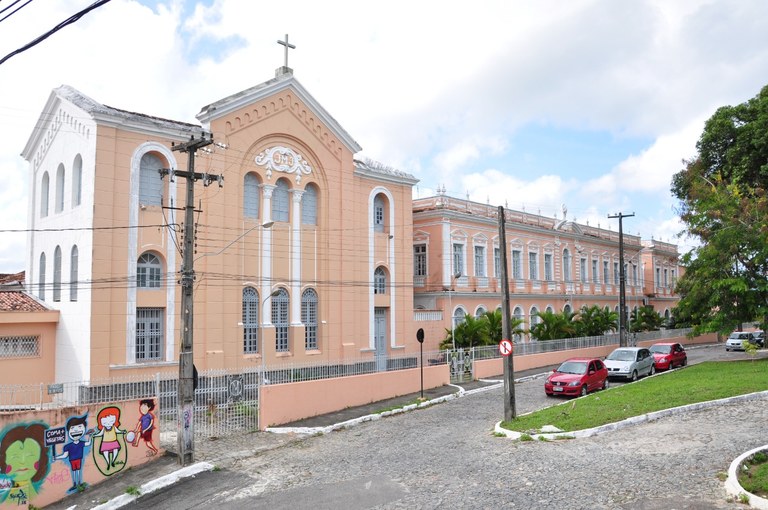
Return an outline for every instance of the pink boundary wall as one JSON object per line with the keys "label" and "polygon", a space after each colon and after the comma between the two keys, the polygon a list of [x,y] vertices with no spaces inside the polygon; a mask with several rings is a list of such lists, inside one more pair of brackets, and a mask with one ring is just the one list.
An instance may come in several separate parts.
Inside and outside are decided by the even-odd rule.
{"label": "pink boundary wall", "polygon": [[[21,427],[40,424],[45,427],[45,435],[53,445],[45,446],[47,460],[47,472],[36,487],[25,482],[19,487],[11,487],[16,480],[4,472],[0,473],[0,507],[27,508],[31,505],[39,508],[60,500],[68,495],[68,490],[73,486],[71,465],[68,459],[54,459],[53,448],[58,456],[62,454],[64,444],[71,441],[65,433],[67,420],[87,414],[87,429],[98,433],[98,415],[105,408],[116,407],[120,414],[118,429],[127,433],[134,430],[141,415],[139,410],[140,400],[109,403],[35,411],[7,412],[0,414],[0,464],[4,467],[11,463],[6,454],[8,444],[19,443],[15,440],[3,441],[10,431],[15,432]],[[92,438],[90,446],[86,447],[82,461],[81,481],[91,486],[102,482],[118,473],[153,460],[164,451],[152,456],[144,440],[140,440],[135,448],[126,438],[124,433],[117,434],[119,447],[114,467],[107,468],[105,457],[97,450],[102,438]],[[159,448],[160,427],[159,420],[155,419],[152,435],[154,445]],[[37,448],[31,441],[36,441],[25,435],[21,440],[27,445]],[[155,398],[156,406],[151,412],[157,418],[159,407]]]}
{"label": "pink boundary wall", "polygon": [[[262,389],[260,412],[260,427],[274,426],[355,406],[421,391],[420,368],[396,371],[285,384],[266,386]],[[447,365],[424,366],[424,390],[449,384],[450,376]]]}
{"label": "pink boundary wall", "polygon": [[[514,370],[524,370],[558,364],[573,356],[602,357],[609,355],[617,346],[609,346],[581,349],[577,352],[573,350],[542,353],[516,357],[514,363]],[[481,379],[496,376],[503,373],[503,363],[501,358],[474,361],[474,379]],[[638,342],[639,346],[647,347],[656,343],[665,342],[678,342],[685,345],[712,343],[717,342],[716,332],[692,338],[684,337],[676,337]]]}

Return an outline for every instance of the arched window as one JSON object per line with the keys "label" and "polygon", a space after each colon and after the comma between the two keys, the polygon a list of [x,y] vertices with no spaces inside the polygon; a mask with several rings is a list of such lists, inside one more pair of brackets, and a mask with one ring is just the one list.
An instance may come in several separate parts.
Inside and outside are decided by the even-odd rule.
{"label": "arched window", "polygon": [[289,339],[288,335],[289,331],[289,297],[286,289],[279,289],[271,299],[271,311],[272,321],[275,328],[276,336],[276,352],[289,352]]}
{"label": "arched window", "polygon": [[72,207],[80,206],[82,198],[82,158],[79,153],[75,158],[73,165],[72,178],[72,192],[71,203]]}
{"label": "arched window", "polygon": [[41,182],[40,207],[40,217],[47,217],[49,210],[49,176],[48,172],[44,172]]}
{"label": "arched window", "polygon": [[568,314],[572,313],[572,308],[570,304],[566,304],[563,309],[564,313]]}
{"label": "arched window", "polygon": [[540,322],[540,317],[537,315],[539,312],[538,308],[534,306],[530,310],[530,319],[529,323],[531,328],[532,328],[537,324]]}
{"label": "arched window", "polygon": [[[513,311],[513,316],[515,320],[521,321],[519,326],[518,327],[518,328],[522,326],[523,324],[522,322],[524,319],[523,309],[521,307],[517,306],[516,306]],[[514,335],[514,341],[519,342],[522,338],[522,337],[519,333]]]}
{"label": "arched window", "polygon": [[64,207],[64,196],[65,174],[65,169],[63,164],[59,164],[56,175],[56,184],[55,207],[55,212],[58,213],[63,211]]}
{"label": "arched window", "polygon": [[550,306],[547,306],[545,310],[548,313],[554,313],[554,309]]}
{"label": "arched window", "polygon": [[61,278],[62,256],[61,250],[60,246],[56,246],[54,254],[54,263],[53,286],[53,301],[58,303],[61,299]]}
{"label": "arched window", "polygon": [[259,198],[259,182],[257,176],[253,173],[249,173],[244,176],[243,199],[243,213],[245,218],[258,218],[259,216],[260,203]]}
{"label": "arched window", "polygon": [[306,186],[302,199],[302,224],[309,225],[317,225],[317,187],[311,183]]}
{"label": "arched window", "polygon": [[39,263],[38,286],[38,296],[41,300],[45,300],[46,269],[46,256],[44,252],[40,256]]}
{"label": "arched window", "polygon": [[305,327],[305,350],[318,350],[318,327],[317,312],[318,300],[317,293],[312,289],[307,289],[302,293],[301,308],[301,320]]}
{"label": "arched window", "polygon": [[160,260],[154,253],[146,252],[139,257],[137,264],[137,288],[161,288],[161,283],[162,265]]}
{"label": "arched window", "polygon": [[143,154],[140,164],[139,201],[141,205],[153,205],[157,206],[161,205],[163,194],[163,182],[159,170],[164,167],[163,161],[156,155],[152,153]]}
{"label": "arched window", "polygon": [[567,248],[563,250],[563,275],[564,281],[568,282],[572,282],[571,269],[571,256],[569,251]]}
{"label": "arched window", "polygon": [[454,312],[452,318],[454,328],[466,320],[466,311],[459,305]]}
{"label": "arched window", "polygon": [[374,294],[385,294],[387,290],[387,279],[385,270],[381,267],[377,267],[374,273]]}
{"label": "arched window", "polygon": [[243,340],[244,340],[243,349],[245,354],[259,353],[259,340],[258,336],[259,330],[259,297],[257,291],[251,287],[244,287],[242,294],[242,319],[244,335]]}
{"label": "arched window", "polygon": [[475,318],[479,318],[478,319],[483,316],[486,312],[485,308],[481,306],[478,306],[475,312]]}
{"label": "arched window", "polygon": [[280,178],[277,182],[272,197],[272,220],[278,222],[289,222],[289,186],[287,180]]}
{"label": "arched window", "polygon": [[374,199],[373,208],[373,220],[374,230],[377,232],[384,232],[385,218],[385,203],[383,198],[381,195],[377,195]]}
{"label": "arched window", "polygon": [[78,289],[78,258],[79,254],[77,246],[74,244],[71,250],[70,265],[70,301],[77,301]]}

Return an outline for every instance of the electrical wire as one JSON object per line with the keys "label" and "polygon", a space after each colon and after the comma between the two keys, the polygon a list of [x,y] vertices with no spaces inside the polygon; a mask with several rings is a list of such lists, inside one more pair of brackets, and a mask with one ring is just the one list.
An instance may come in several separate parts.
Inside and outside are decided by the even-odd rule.
{"label": "electrical wire", "polygon": [[[31,0],[27,0],[24,4],[20,6],[5,16],[0,18],[0,22],[5,20],[14,14],[18,12],[27,5],[33,1]],[[8,6],[0,10],[0,15],[4,13],[15,6],[15,5],[22,0],[16,0]]]}

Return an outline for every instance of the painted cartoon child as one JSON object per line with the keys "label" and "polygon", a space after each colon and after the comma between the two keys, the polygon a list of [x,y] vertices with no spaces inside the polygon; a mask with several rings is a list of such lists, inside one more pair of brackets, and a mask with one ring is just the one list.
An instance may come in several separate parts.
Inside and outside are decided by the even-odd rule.
{"label": "painted cartoon child", "polygon": [[133,447],[138,447],[141,438],[143,439],[146,445],[150,450],[150,455],[154,455],[159,451],[152,441],[152,435],[154,428],[155,417],[152,412],[155,407],[155,402],[151,399],[145,399],[140,401],[139,411],[141,415],[133,432],[135,437],[132,443]]}
{"label": "painted cartoon child", "polygon": [[91,445],[91,439],[90,435],[94,432],[87,430],[87,414],[82,416],[74,416],[68,419],[66,425],[66,431],[70,441],[63,446],[63,450],[61,454],[55,455],[55,459],[68,459],[70,465],[71,475],[73,486],[66,491],[70,493],[76,492],[83,484],[82,475],[82,463],[84,456],[85,448]]}
{"label": "painted cartoon child", "polygon": [[11,483],[0,491],[0,502],[10,501],[17,505],[26,505],[36,496],[49,471],[49,459],[48,450],[45,446],[45,431],[48,427],[41,423],[35,423],[26,425],[18,425],[7,431],[0,442],[0,471]]}
{"label": "painted cartoon child", "polygon": [[99,450],[106,462],[106,471],[116,467],[115,464],[121,449],[121,445],[118,439],[118,434],[126,434],[125,430],[120,429],[120,409],[115,406],[108,406],[101,410],[98,414],[97,418],[99,429],[97,433],[92,436],[92,438],[101,437],[101,443]]}

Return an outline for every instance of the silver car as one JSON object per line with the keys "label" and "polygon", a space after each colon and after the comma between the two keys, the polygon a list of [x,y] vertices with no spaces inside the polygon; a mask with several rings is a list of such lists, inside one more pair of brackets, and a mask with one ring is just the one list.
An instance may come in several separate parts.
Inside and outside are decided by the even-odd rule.
{"label": "silver car", "polygon": [[730,334],[725,344],[726,351],[737,350],[745,350],[745,342],[756,344],[759,348],[761,345],[760,336],[752,334],[754,332],[743,332],[735,331]]}
{"label": "silver car", "polygon": [[604,363],[608,370],[608,378],[615,378],[620,377],[635,381],[642,376],[655,374],[655,367],[653,355],[648,348],[638,347],[623,347],[614,350],[610,355],[606,357]]}

